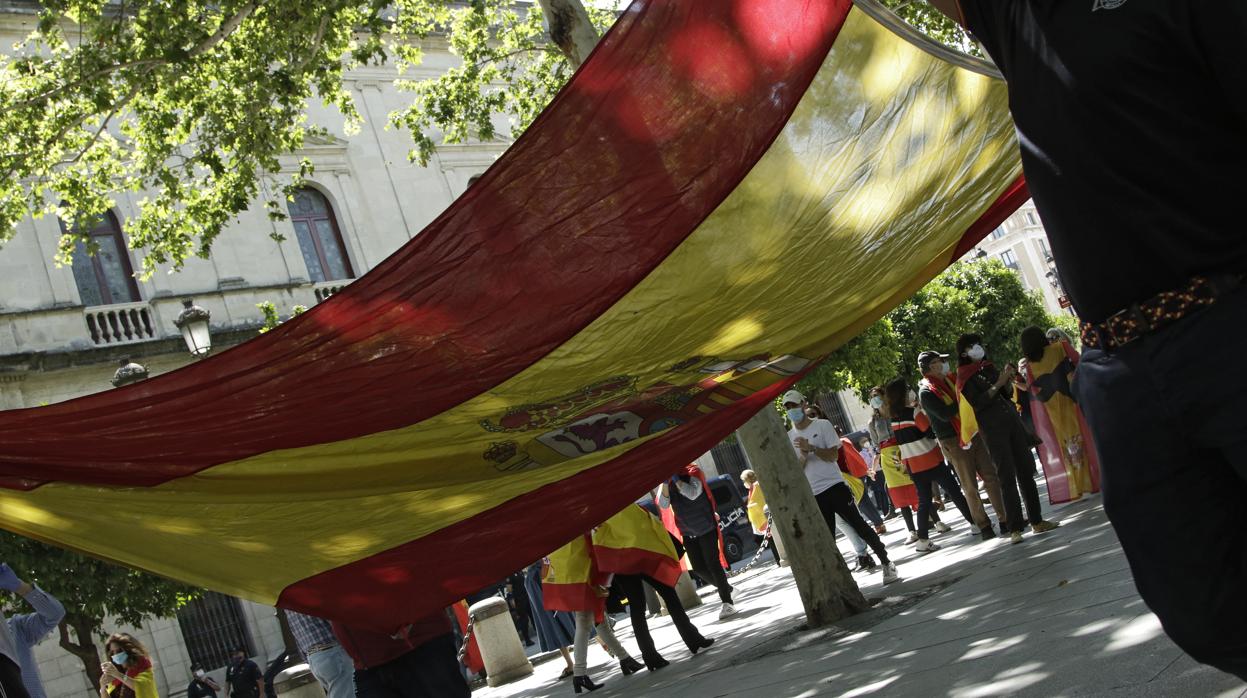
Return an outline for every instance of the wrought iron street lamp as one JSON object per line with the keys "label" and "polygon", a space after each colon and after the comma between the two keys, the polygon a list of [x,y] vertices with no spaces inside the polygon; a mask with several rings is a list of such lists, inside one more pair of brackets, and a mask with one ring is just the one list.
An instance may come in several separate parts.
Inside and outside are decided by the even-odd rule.
{"label": "wrought iron street lamp", "polygon": [[193,299],[183,299],[184,308],[175,320],[175,324],[181,332],[184,340],[190,353],[197,358],[205,355],[211,350],[211,338],[209,326],[210,312],[203,308],[193,304]]}
{"label": "wrought iron street lamp", "polygon": [[142,365],[132,361],[129,357],[120,359],[120,367],[117,369],[111,382],[114,387],[120,387],[141,381],[148,378],[148,369]]}

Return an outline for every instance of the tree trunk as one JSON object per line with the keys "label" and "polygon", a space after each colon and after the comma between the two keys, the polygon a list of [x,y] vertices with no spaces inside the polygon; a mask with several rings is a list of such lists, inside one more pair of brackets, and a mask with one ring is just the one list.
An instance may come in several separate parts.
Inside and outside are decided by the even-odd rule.
{"label": "tree trunk", "polygon": [[551,40],[568,59],[573,68],[579,68],[596,45],[599,37],[589,18],[581,0],[539,0]]}
{"label": "tree trunk", "polygon": [[[59,646],[79,658],[83,665],[84,670],[93,689],[98,689],[101,673],[101,661],[98,650],[92,640],[94,628],[99,627],[100,623],[92,619],[70,612],[59,625]],[[71,627],[77,637],[77,642],[72,642],[68,633]]]}
{"label": "tree trunk", "polygon": [[837,548],[834,536],[822,516],[779,415],[769,404],[738,430],[737,434],[763,490],[773,522],[785,544],[785,549],[810,627],[824,626],[866,609],[868,605]]}

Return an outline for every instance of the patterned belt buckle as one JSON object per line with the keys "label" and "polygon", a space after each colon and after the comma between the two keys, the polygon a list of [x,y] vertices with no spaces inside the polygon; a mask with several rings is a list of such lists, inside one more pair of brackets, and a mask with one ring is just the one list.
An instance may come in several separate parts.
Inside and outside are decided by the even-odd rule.
{"label": "patterned belt buckle", "polygon": [[1109,317],[1101,326],[1106,329],[1112,344],[1116,347],[1120,347],[1133,341],[1154,329],[1152,324],[1139,304],[1135,303]]}

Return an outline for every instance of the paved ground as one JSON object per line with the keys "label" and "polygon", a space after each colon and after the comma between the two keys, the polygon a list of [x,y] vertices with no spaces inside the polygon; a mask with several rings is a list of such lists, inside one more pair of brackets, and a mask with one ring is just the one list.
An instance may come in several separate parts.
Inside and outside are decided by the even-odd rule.
{"label": "paved ground", "polygon": [[[707,603],[689,614],[705,635],[717,638],[716,646],[691,658],[666,618],[650,619],[657,644],[672,664],[667,669],[622,677],[617,664],[595,645],[590,650],[590,675],[605,686],[595,697],[618,695],[693,698],[715,696],[786,697],[883,695],[890,696],[1230,696],[1247,698],[1247,684],[1209,667],[1198,665],[1169,641],[1137,595],[1127,564],[1097,497],[1048,510],[1050,518],[1063,523],[1058,530],[1011,545],[1005,540],[978,542],[963,521],[935,539],[944,549],[922,557],[904,543],[903,523],[884,537],[904,580],[883,589],[880,574],[856,576],[866,596],[882,599],[874,609],[824,631],[802,631],[803,613],[789,570],[769,564],[735,579],[738,615],[720,623],[716,596],[703,589]],[[502,687],[477,689],[478,698],[570,696],[571,682],[556,680],[564,662],[557,658],[537,665],[534,677]],[[627,649],[637,647],[626,618],[615,627]]]}

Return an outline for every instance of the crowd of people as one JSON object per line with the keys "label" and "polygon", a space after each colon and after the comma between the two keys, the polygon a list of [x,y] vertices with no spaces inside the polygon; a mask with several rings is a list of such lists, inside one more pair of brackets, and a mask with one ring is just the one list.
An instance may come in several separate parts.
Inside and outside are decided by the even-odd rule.
{"label": "crowd of people", "polygon": [[[978,334],[963,334],[955,343],[954,356],[929,349],[916,358],[922,378],[915,387],[900,377],[870,390],[871,420],[858,444],[840,438],[830,421],[796,389],[780,398],[791,425],[789,435],[815,499],[830,530],[840,530],[857,552],[855,570],[872,570],[877,566],[868,549],[880,559],[885,585],[898,580],[898,572],[878,534],[886,531],[886,521],[901,516],[917,553],[929,553],[940,549],[929,535],[953,530],[939,515],[950,503],[982,541],[1006,535],[1012,543],[1022,542],[1024,533],[1043,534],[1059,525],[1044,518],[1036,481],[1036,448],[1046,471],[1052,501],[1069,501],[1098,490],[1099,479],[1094,445],[1070,388],[1078,360],[1067,336],[1056,327],[1046,332],[1030,326],[1019,337],[1023,358],[1019,365],[997,368]],[[997,520],[994,525],[979,491],[983,490]],[[751,472],[745,482],[754,497],[756,478]]]}

